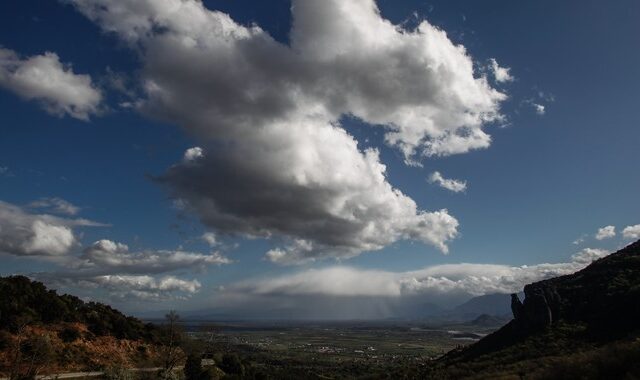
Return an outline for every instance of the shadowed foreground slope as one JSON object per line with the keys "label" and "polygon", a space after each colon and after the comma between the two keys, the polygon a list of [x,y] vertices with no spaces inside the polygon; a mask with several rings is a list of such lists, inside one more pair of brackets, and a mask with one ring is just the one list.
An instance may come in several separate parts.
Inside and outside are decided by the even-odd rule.
{"label": "shadowed foreground slope", "polygon": [[54,290],[47,289],[42,283],[20,276],[0,277],[0,377],[16,372],[34,374],[46,372],[89,370],[103,369],[113,365],[120,365],[132,367],[143,366],[155,366],[158,354],[157,347],[160,337],[158,327],[151,324],[146,324],[136,318],[127,316],[107,305],[95,302],[85,302],[78,298],[67,294],[60,295]]}

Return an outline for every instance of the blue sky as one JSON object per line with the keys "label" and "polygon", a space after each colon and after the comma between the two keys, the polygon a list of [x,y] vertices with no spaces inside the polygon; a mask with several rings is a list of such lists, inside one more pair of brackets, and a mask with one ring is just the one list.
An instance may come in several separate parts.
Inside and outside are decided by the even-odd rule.
{"label": "blue sky", "polygon": [[[200,68],[171,67],[171,44],[160,41],[162,29],[127,40],[128,26],[106,18],[115,3],[106,0],[91,0],[84,4],[106,5],[107,14],[100,17],[77,2],[31,0],[0,3],[0,47],[14,56],[0,56],[0,202],[18,209],[25,224],[16,226],[1,212],[3,229],[30,228],[41,215],[56,215],[51,198],[60,198],[80,208],[77,214],[59,214],[47,222],[73,232],[73,241],[59,254],[16,248],[15,238],[0,234],[0,274],[27,274],[86,297],[100,299],[136,313],[175,306],[181,309],[215,308],[222,300],[234,299],[238,310],[245,310],[244,300],[270,295],[280,303],[294,302],[299,294],[342,295],[324,287],[334,273],[330,271],[348,266],[356,279],[378,276],[369,270],[406,274],[444,264],[494,264],[508,269],[545,263],[572,264],[558,269],[557,273],[575,268],[571,256],[585,249],[615,250],[638,236],[633,227],[640,223],[637,143],[639,141],[640,26],[633,17],[640,11],[637,1],[377,1],[381,16],[410,34],[423,21],[447,33],[448,43],[464,47],[475,79],[486,76],[489,87],[506,97],[490,107],[502,116],[498,119],[481,123],[481,130],[492,136],[490,145],[458,154],[422,156],[417,159],[422,166],[406,165],[406,157],[398,146],[385,141],[385,124],[402,123],[400,116],[375,115],[373,95],[358,92],[351,100],[355,106],[331,109],[327,121],[338,122],[358,142],[358,149],[375,148],[379,150],[378,162],[386,165],[386,182],[430,213],[442,209],[458,221],[455,236],[400,238],[417,233],[413,227],[390,227],[389,236],[375,238],[342,234],[338,240],[297,226],[305,224],[305,213],[285,211],[296,223],[267,218],[263,214],[247,217],[242,204],[230,212],[240,218],[241,227],[203,209],[208,200],[223,202],[233,198],[219,191],[244,194],[223,184],[255,183],[232,177],[235,166],[244,168],[246,162],[235,161],[234,147],[211,154],[243,115],[242,101],[237,114],[224,114],[237,105],[222,96],[193,100],[193,110],[154,99],[143,80],[166,80],[179,99],[180,91],[191,94],[187,84],[182,87],[173,77],[186,79]],[[201,12],[218,11],[229,15],[238,26],[259,25],[280,46],[290,45],[292,24],[290,1],[205,1]],[[72,84],[98,95],[59,99],[16,74],[31,58],[54,52]],[[102,246],[101,256],[117,251],[119,260],[129,256],[155,258],[186,252],[193,254],[190,264],[144,272],[143,265],[106,267],[89,253],[93,243],[102,239],[127,245],[128,249],[110,250]],[[204,61],[213,71],[211,93],[224,94],[214,86],[247,87],[232,65]],[[418,100],[402,92],[382,94],[402,107],[416,107],[430,97],[430,88],[417,88]],[[447,178],[466,182],[466,191],[453,192],[427,181],[435,170]],[[328,78],[341,69],[347,72],[347,80],[372,70],[372,76],[384,82],[386,72],[363,66],[360,71],[336,67],[323,74]],[[205,161],[200,172],[183,159],[186,149],[203,146]],[[301,93],[344,91],[297,78],[285,78],[283,83],[301,81]],[[227,104],[221,113],[230,117],[231,123],[218,125],[202,109]],[[272,143],[246,134],[230,136],[231,144]],[[501,68],[508,68],[512,80],[499,81],[490,68],[494,58]],[[274,204],[288,208],[286,195],[282,202],[267,198],[264,212],[281,215]],[[157,290],[162,279],[174,279],[186,282],[164,293]],[[480,269],[458,268],[454,282],[477,275]],[[94,279],[101,276],[122,276],[139,284],[117,283]],[[600,227],[615,226],[615,237],[594,238]],[[153,17],[153,0],[138,10],[141,17]],[[262,55],[259,39],[255,46],[235,54]],[[309,62],[322,59],[322,45],[305,57]],[[311,272],[316,282],[301,284],[295,276]],[[201,236],[208,231],[216,235],[216,244],[208,244]],[[488,273],[487,277],[513,280],[514,274]],[[476,295],[456,287],[451,298]],[[339,33],[337,20],[317,19]],[[300,15],[301,35],[313,33]],[[87,272],[85,277],[70,276],[66,268]],[[300,238],[314,247],[292,248]],[[264,253],[281,251],[284,263]],[[92,227],[77,221],[83,219],[102,224]],[[264,289],[280,280],[272,295]],[[407,56],[418,56],[421,52],[406,48]],[[433,79],[447,89],[446,77]],[[449,248],[445,256],[437,244],[444,243]],[[31,202],[47,199],[47,208]],[[297,96],[281,100],[303,103]],[[179,208],[177,197],[191,206]],[[314,215],[314,224],[329,214]],[[303,62],[284,62],[305,69]],[[441,271],[424,276],[446,277]],[[214,253],[229,262],[212,260]],[[440,289],[425,298],[447,293]],[[71,103],[75,111],[60,111]],[[324,106],[332,101],[313,99]],[[277,70],[266,74],[287,76]],[[375,49],[358,54],[379,54]]]}

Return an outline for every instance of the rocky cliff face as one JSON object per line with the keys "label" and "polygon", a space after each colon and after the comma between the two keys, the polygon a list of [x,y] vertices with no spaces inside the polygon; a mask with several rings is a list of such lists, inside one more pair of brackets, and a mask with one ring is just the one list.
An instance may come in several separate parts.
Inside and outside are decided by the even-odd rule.
{"label": "rocky cliff face", "polygon": [[539,330],[549,325],[560,318],[560,297],[554,287],[536,287],[529,284],[525,289],[525,299],[522,303],[516,294],[512,294],[511,306],[515,323],[524,330]]}

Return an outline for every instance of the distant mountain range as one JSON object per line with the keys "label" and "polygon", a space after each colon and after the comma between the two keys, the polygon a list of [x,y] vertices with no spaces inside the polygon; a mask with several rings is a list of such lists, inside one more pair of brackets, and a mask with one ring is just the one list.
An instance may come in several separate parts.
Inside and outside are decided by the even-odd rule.
{"label": "distant mountain range", "polygon": [[451,319],[466,321],[470,321],[475,319],[482,315],[486,315],[498,317],[511,316],[510,304],[511,296],[508,294],[489,294],[487,295],[477,296],[457,306],[452,309],[441,312],[441,315],[445,316]]}
{"label": "distant mountain range", "polygon": [[[227,310],[223,309],[213,310],[207,309],[195,311],[186,311],[181,313],[183,319],[190,321],[272,320],[319,320],[380,319],[421,320],[443,322],[464,322],[471,321],[481,315],[489,315],[499,317],[510,316],[510,294],[491,294],[472,298],[461,304],[452,308],[444,308],[437,304],[429,302],[423,302],[418,298],[403,302],[393,299],[350,298],[346,297],[338,299],[332,298],[325,301],[333,307],[327,312],[323,313],[321,309],[311,314],[306,308],[297,308],[293,307],[265,309],[259,316],[251,315],[243,316],[236,310]],[[148,313],[139,313],[138,317],[148,320],[160,319],[166,312],[157,311]],[[336,309],[340,310],[351,309],[355,310],[349,315],[343,314],[336,316],[328,312]]]}
{"label": "distant mountain range", "polygon": [[[444,307],[432,302],[427,302],[417,296],[409,300],[387,299],[382,298],[374,299],[367,297],[317,298],[318,306],[314,309],[295,307],[265,308],[258,316],[253,313],[243,314],[241,310],[220,308],[185,311],[180,312],[182,319],[189,321],[231,321],[252,320],[256,321],[317,320],[364,320],[368,319],[377,320],[389,319],[412,320],[423,320],[437,322],[469,322],[482,315],[488,315],[503,318],[510,315],[510,294],[490,294],[471,298],[454,307]],[[136,313],[139,318],[151,321],[162,319],[169,310]],[[341,310],[342,314],[335,314],[336,310]]]}

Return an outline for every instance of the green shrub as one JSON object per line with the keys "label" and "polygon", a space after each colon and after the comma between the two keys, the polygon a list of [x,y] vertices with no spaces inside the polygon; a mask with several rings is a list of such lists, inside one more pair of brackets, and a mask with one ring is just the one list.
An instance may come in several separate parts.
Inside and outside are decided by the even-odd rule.
{"label": "green shrub", "polygon": [[81,338],[81,333],[75,327],[71,326],[67,326],[62,330],[58,333],[58,337],[64,342],[67,343],[71,343]]}

